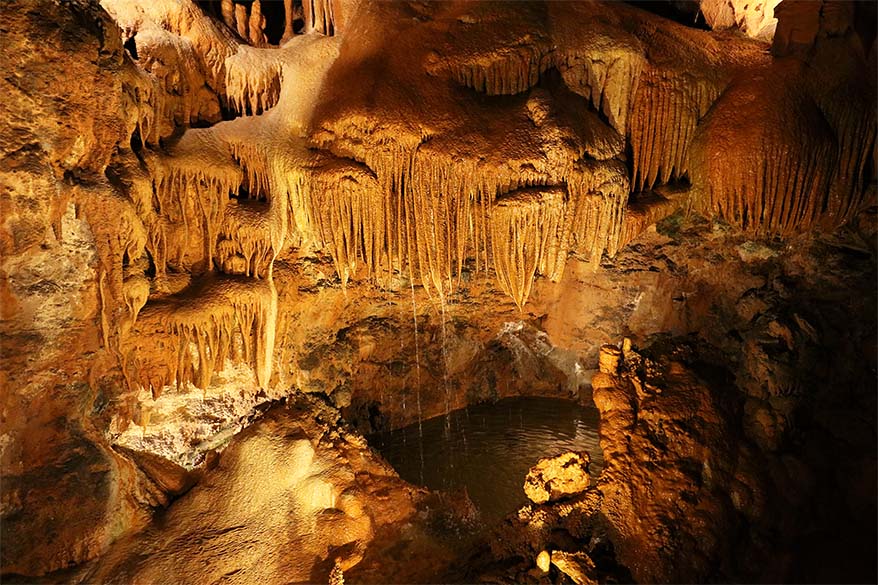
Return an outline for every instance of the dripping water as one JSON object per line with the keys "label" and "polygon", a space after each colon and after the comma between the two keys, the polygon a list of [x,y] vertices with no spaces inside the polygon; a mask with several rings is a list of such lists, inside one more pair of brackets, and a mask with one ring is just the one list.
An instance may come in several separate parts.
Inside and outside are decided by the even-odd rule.
{"label": "dripping water", "polygon": [[446,432],[450,432],[450,419],[448,415],[450,411],[450,392],[448,380],[447,338],[446,333],[446,309],[444,296],[440,296],[441,333],[441,345],[443,386],[445,403],[445,409],[444,411],[446,423]]}
{"label": "dripping water", "polygon": [[421,483],[423,483],[424,469],[423,434],[421,400],[421,383],[420,354],[418,334],[417,311],[416,300],[414,286],[414,282],[411,277],[409,280],[410,284],[414,332],[414,340],[416,364],[416,400],[420,466],[420,472],[419,476]]}

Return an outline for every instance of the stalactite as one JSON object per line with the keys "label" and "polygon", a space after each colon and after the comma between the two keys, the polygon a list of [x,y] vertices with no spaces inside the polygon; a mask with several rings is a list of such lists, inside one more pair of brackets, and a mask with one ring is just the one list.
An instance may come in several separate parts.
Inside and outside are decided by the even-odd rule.
{"label": "stalactite", "polygon": [[523,92],[537,84],[541,74],[554,65],[554,55],[540,46],[521,46],[499,53],[494,52],[481,56],[454,63],[452,73],[459,84],[490,95],[511,95]]}
{"label": "stalactite", "polygon": [[133,335],[126,339],[128,385],[150,388],[156,396],[166,386],[191,383],[202,389],[208,387],[213,373],[223,370],[227,359],[238,353],[237,343],[241,343],[240,352],[256,373],[257,381],[261,387],[266,388],[271,377],[277,307],[277,293],[272,282],[229,277],[203,279],[196,287],[166,298],[148,303],[141,312]]}
{"label": "stalactite", "polygon": [[220,224],[219,233],[221,240],[217,247],[217,258],[220,265],[228,264],[232,255],[239,254],[245,259],[244,272],[245,276],[266,277],[269,265],[274,256],[271,233],[271,217],[268,203],[232,201],[226,208],[224,219]]}
{"label": "stalactite", "polygon": [[641,76],[632,107],[628,130],[628,134],[633,155],[633,181],[635,190],[649,189],[659,182],[664,183],[688,173],[688,148],[700,119],[705,115],[723,89],[721,81],[708,78],[696,78],[680,73],[668,74],[656,69],[650,69]]}
{"label": "stalactite", "polygon": [[[387,147],[362,151],[366,165],[376,173],[377,189],[353,202],[350,195],[344,195],[329,212],[345,235],[332,238],[333,245],[354,242],[355,246],[333,253],[339,257],[362,257],[370,267],[369,272],[377,276],[397,272],[408,275],[441,301],[450,294],[465,265],[472,259],[478,272],[496,271],[502,285],[520,303],[525,303],[530,285],[513,285],[511,280],[508,248],[503,248],[505,264],[500,269],[494,256],[500,249],[491,236],[497,227],[494,212],[509,216],[508,205],[497,207],[494,202],[516,191],[532,189],[555,194],[561,187],[546,186],[551,175],[535,170],[486,165],[477,161],[455,159],[442,151]],[[561,184],[568,184],[571,204],[564,204],[564,218],[543,244],[534,271],[554,279],[561,276],[568,249],[599,259],[604,250],[615,252],[621,232],[622,215],[628,195],[627,170],[623,162],[612,160],[575,163],[569,159],[558,163],[551,176]],[[346,263],[338,261],[340,271],[350,270]],[[326,197],[338,197],[326,189]],[[555,195],[545,195],[552,202]]]}
{"label": "stalactite", "polygon": [[335,34],[336,28],[333,0],[303,0],[306,31],[314,31],[327,36],[331,36]]}
{"label": "stalactite", "polygon": [[265,111],[276,105],[279,98],[282,81],[283,64],[279,56],[273,55],[270,49],[261,49],[243,46],[236,53],[228,58],[225,63],[225,75],[226,98],[230,107],[240,114],[251,113],[255,115]]}
{"label": "stalactite", "polygon": [[595,109],[603,113],[611,126],[621,134],[626,134],[628,118],[645,64],[645,57],[639,52],[628,50],[618,57],[608,62],[602,53],[592,54],[582,51],[571,51],[563,56],[559,56],[557,65],[568,87],[573,91],[589,99]]}
{"label": "stalactite", "polygon": [[757,235],[789,235],[816,225],[832,206],[830,187],[839,155],[839,148],[832,129],[811,99],[794,89],[772,93],[773,107],[763,109],[757,117],[741,121],[739,114],[741,104],[751,101],[758,79],[752,85],[743,83],[729,89],[706,117],[693,140],[691,162],[692,184],[692,205],[704,213],[721,216],[731,223]]}
{"label": "stalactite", "polygon": [[309,208],[308,214],[317,228],[317,235],[322,243],[330,248],[337,272],[344,286],[357,271],[358,264],[365,265],[367,276],[376,276],[376,271],[382,260],[386,239],[383,209],[383,196],[372,173],[362,165],[346,164],[340,161],[332,161],[319,169],[318,174],[310,188],[307,204]]}
{"label": "stalactite", "polygon": [[519,309],[527,302],[536,273],[542,274],[554,281],[560,279],[567,253],[565,233],[569,230],[569,219],[564,190],[559,188],[532,188],[519,190],[498,199],[492,208],[490,223],[494,268],[497,280],[503,290],[512,297]]}
{"label": "stalactite", "polygon": [[230,194],[237,191],[243,180],[241,169],[235,164],[228,150],[216,142],[215,137],[207,130],[189,131],[172,152],[171,156],[158,158],[152,161],[152,172],[155,210],[161,219],[150,223],[150,241],[157,273],[164,274],[169,249],[181,247],[180,237],[171,226],[184,225],[182,238],[188,238],[191,233],[200,233],[206,244],[204,251],[209,267],[216,253],[215,246],[225,214],[225,210]]}
{"label": "stalactite", "polygon": [[580,255],[587,257],[595,270],[598,266],[604,250],[612,257],[618,252],[622,223],[630,189],[627,174],[627,170],[621,161],[611,160],[609,161],[582,161],[567,182],[570,199],[576,203],[570,231],[572,240],[571,249]]}
{"label": "stalactite", "polygon": [[[818,77],[806,74],[804,81],[810,94],[835,134],[838,146],[838,163],[831,181],[829,197],[822,209],[821,228],[830,230],[850,220],[864,206],[867,162],[876,140],[876,128],[875,87],[865,77],[852,74],[850,70],[855,64],[865,69],[871,65],[862,61],[858,49],[847,40],[840,38],[820,39],[812,58],[812,67],[825,73]],[[833,2],[831,10],[840,11],[849,8]],[[845,15],[836,13],[836,17]]]}

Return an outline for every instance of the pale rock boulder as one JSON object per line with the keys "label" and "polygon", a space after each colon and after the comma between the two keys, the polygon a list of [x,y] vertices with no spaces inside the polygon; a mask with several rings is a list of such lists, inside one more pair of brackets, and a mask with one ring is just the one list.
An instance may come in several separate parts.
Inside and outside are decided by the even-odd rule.
{"label": "pale rock boulder", "polygon": [[701,0],[700,5],[701,12],[709,26],[713,29],[719,29],[736,28],[750,37],[765,41],[772,41],[779,21],[775,16],[775,9],[782,0]]}
{"label": "pale rock boulder", "polygon": [[590,462],[590,458],[587,452],[566,452],[554,457],[541,459],[529,472],[525,481],[524,490],[529,499],[535,503],[540,504],[555,500],[584,491],[589,485],[588,467]]}

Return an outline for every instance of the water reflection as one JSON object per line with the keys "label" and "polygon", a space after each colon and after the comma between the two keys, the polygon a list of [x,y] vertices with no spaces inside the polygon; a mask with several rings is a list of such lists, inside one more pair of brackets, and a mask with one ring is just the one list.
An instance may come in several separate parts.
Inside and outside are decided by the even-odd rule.
{"label": "water reflection", "polygon": [[422,422],[422,437],[416,424],[391,432],[374,435],[368,439],[406,480],[432,489],[447,490],[465,487],[486,522],[498,520],[527,502],[522,487],[528,470],[542,457],[551,456],[570,450],[587,451],[591,456],[590,473],[594,479],[600,472],[603,462],[598,439],[599,411],[568,401],[544,398],[510,398],[491,404],[477,405]]}

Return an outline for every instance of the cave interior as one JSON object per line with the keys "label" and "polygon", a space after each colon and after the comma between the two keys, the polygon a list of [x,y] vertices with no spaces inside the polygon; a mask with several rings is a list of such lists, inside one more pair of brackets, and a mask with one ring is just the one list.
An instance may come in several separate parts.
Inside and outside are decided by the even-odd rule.
{"label": "cave interior", "polygon": [[8,583],[577,583],[875,583],[878,579],[878,190],[876,5],[872,0],[149,0],[4,0],[0,28],[0,363],[0,577]]}

